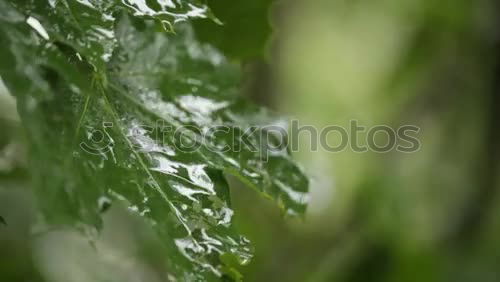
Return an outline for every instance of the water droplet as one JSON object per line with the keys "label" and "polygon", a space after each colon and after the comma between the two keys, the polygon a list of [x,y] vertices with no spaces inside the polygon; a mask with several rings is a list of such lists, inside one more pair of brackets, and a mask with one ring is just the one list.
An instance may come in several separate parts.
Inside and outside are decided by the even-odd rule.
{"label": "water droplet", "polygon": [[102,214],[103,213],[108,210],[111,206],[111,199],[105,196],[102,196],[98,198],[98,204],[99,210]]}
{"label": "water droplet", "polygon": [[39,21],[36,18],[29,16],[26,21],[40,36],[46,40],[49,40],[49,35],[46,30]]}

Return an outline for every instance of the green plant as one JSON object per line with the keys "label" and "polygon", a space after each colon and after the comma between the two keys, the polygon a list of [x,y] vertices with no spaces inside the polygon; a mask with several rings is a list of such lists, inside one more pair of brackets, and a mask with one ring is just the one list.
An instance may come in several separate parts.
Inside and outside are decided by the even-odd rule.
{"label": "green plant", "polygon": [[[0,0],[0,76],[11,93],[17,100],[17,106],[27,139],[29,154],[29,176],[45,221],[49,225],[73,225],[89,235],[102,227],[101,214],[115,201],[126,203],[131,212],[138,214],[153,226],[168,250],[166,254],[169,274],[181,281],[219,280],[223,277],[239,280],[240,276],[234,266],[248,261],[252,255],[249,242],[233,230],[229,190],[225,175],[233,175],[276,202],[289,214],[301,214],[305,211],[308,180],[286,152],[271,155],[266,161],[262,153],[245,147],[224,152],[212,151],[209,146],[233,144],[233,132],[219,134],[210,139],[201,139],[199,130],[185,130],[181,137],[162,131],[163,126],[174,129],[193,127],[203,130],[209,126],[222,125],[238,130],[268,124],[277,119],[267,111],[238,98],[239,68],[210,44],[198,41],[190,21],[194,18],[218,21],[207,6],[197,1],[144,1]],[[108,141],[105,147],[91,147],[88,153],[79,147],[93,141],[97,143],[103,138]],[[180,142],[199,145],[198,150],[186,151],[177,149]],[[254,138],[250,141],[258,148],[266,147],[262,139]],[[95,131],[104,135],[96,140]]]}

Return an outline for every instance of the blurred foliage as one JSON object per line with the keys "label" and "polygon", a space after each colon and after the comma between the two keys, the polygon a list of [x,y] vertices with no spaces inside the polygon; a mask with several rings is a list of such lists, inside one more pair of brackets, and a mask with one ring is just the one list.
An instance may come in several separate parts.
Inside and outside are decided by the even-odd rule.
{"label": "blurred foliage", "polygon": [[[498,133],[498,23],[495,3],[487,1],[313,1],[294,1],[280,4],[281,16],[273,50],[273,69],[279,94],[273,99],[282,111],[296,116],[302,125],[313,125],[319,128],[332,124],[349,127],[349,120],[356,120],[363,125],[387,124],[395,128],[405,124],[414,124],[421,128],[418,136],[422,146],[418,152],[407,154],[393,152],[385,154],[353,152],[349,150],[334,154],[326,151],[310,152],[307,133],[303,139],[303,148],[298,155],[313,177],[310,207],[306,223],[279,226],[280,219],[255,216],[245,225],[257,248],[255,263],[247,274],[252,282],[272,278],[285,281],[496,281],[499,276],[495,261],[499,254],[498,226],[494,218],[498,211],[499,140]],[[251,225],[261,223],[274,228],[277,237],[291,239],[275,241],[253,231]],[[262,212],[263,206],[236,209],[246,211],[240,218]],[[264,253],[259,253],[259,245],[269,246]],[[337,137],[332,135],[329,142],[336,145]]]}
{"label": "blurred foliage", "polygon": [[246,61],[255,60],[264,55],[266,43],[271,33],[271,28],[269,20],[270,8],[274,0],[261,0],[247,1],[241,0],[229,1],[211,0],[207,3],[219,21],[207,21],[197,20],[193,21],[196,32],[200,40],[212,44],[229,57],[235,59]]}

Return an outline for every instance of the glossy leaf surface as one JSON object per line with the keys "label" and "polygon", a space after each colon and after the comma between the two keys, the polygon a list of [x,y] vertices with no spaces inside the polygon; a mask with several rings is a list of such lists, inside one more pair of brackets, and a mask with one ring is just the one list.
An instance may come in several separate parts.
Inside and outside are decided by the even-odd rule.
{"label": "glossy leaf surface", "polygon": [[71,224],[90,232],[101,227],[101,215],[116,201],[124,203],[130,211],[142,217],[154,227],[170,252],[166,254],[169,274],[181,281],[215,280],[225,275],[238,278],[228,261],[246,263],[251,257],[251,248],[248,241],[233,230],[229,190],[224,174],[231,174],[276,201],[288,214],[302,214],[306,207],[308,181],[284,149],[267,151],[271,141],[261,135],[244,135],[246,131],[280,122],[266,111],[237,98],[239,70],[211,45],[198,43],[188,22],[176,25],[175,34],[163,32],[160,24],[174,24],[192,17],[209,17],[208,7],[199,4],[184,2],[171,6],[168,1],[149,2],[139,1],[0,1],[0,75],[11,92],[18,99],[18,110],[30,142],[30,171],[41,208],[48,224]]}

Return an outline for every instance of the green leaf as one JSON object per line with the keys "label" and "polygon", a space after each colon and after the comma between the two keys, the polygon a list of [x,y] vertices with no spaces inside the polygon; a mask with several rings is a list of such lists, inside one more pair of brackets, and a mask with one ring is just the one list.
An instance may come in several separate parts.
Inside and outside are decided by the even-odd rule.
{"label": "green leaf", "polygon": [[207,6],[196,0],[170,1],[119,0],[100,1],[96,0],[49,0],[45,1],[35,0],[19,0],[17,1],[10,1],[16,8],[37,21],[45,28],[46,34],[50,39],[69,45],[97,68],[102,68],[107,61],[111,58],[111,54],[116,44],[113,28],[116,14],[123,10],[129,11],[135,16],[147,19],[154,19],[161,23],[166,30],[173,30],[174,24],[193,18],[210,18],[216,20]]}
{"label": "green leaf", "polygon": [[[91,1],[49,1],[49,5],[39,1],[0,1],[0,74],[11,93],[17,97],[18,109],[29,140],[31,177],[43,213],[48,224],[70,224],[92,234],[102,226],[101,215],[115,202],[124,203],[130,211],[142,217],[155,228],[168,249],[167,260],[168,272],[181,281],[214,280],[223,276],[237,278],[233,261],[244,265],[251,257],[251,248],[247,239],[235,232],[232,225],[229,188],[224,174],[232,174],[277,203],[289,214],[303,214],[307,202],[308,181],[284,149],[266,150],[277,142],[259,134],[245,135],[246,131],[281,121],[264,110],[238,98],[239,67],[229,63],[223,55],[212,46],[198,42],[189,23],[177,24],[176,34],[158,32],[158,20],[147,18],[162,17],[167,14],[138,14],[137,10],[111,1],[99,5]],[[96,35],[96,27],[104,29],[109,36]],[[214,128],[228,129],[208,134]],[[188,10],[182,20],[192,15]]]}

